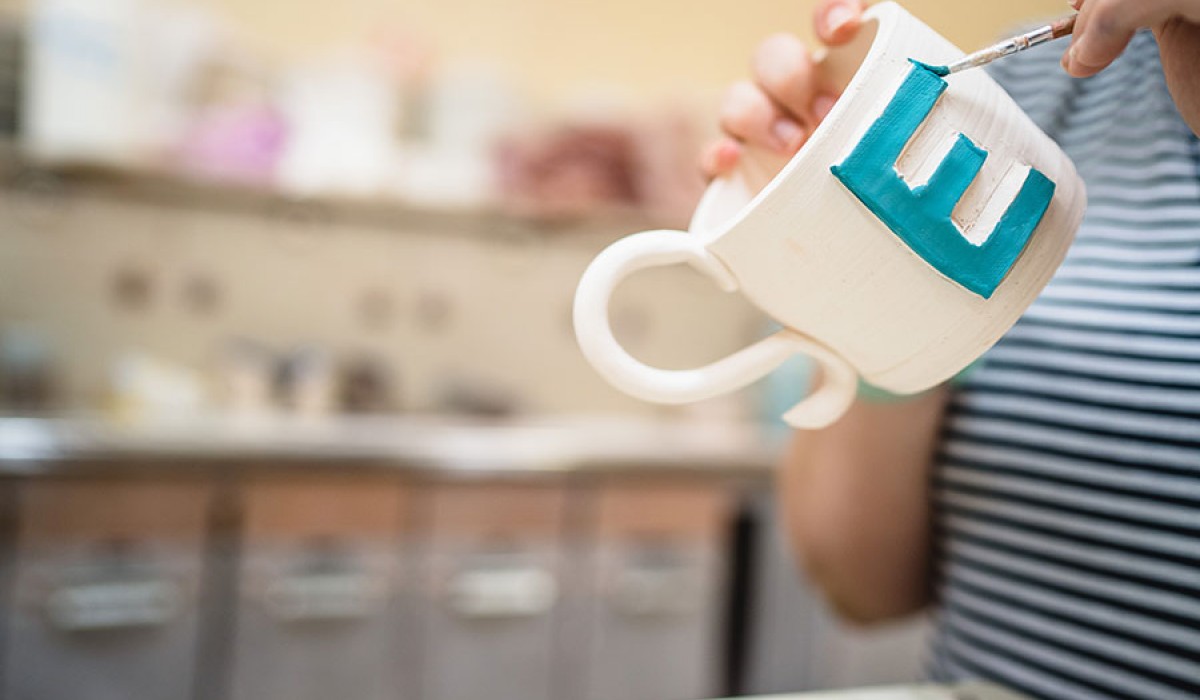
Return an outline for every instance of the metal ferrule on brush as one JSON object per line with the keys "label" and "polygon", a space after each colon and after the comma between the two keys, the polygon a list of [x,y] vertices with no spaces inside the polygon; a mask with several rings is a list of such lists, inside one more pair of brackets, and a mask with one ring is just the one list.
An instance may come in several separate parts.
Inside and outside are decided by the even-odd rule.
{"label": "metal ferrule on brush", "polygon": [[946,66],[947,74],[953,74],[967,69],[985,65],[995,60],[1072,33],[1076,17],[1071,17],[1009,39],[969,55]]}

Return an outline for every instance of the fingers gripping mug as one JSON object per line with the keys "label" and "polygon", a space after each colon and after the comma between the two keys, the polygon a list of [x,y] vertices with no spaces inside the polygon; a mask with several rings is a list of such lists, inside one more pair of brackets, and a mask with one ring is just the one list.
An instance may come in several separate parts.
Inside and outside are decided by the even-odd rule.
{"label": "fingers gripping mug", "polygon": [[[734,176],[714,181],[699,204],[687,232],[650,230],[613,243],[593,261],[580,282],[573,309],[577,337],[586,358],[611,384],[636,397],[662,403],[688,403],[736,390],[764,376],[796,352],[809,355],[822,367],[822,384],[783,416],[794,427],[818,429],[838,419],[853,401],[859,377],[893,393],[912,394],[946,381],[977,358],[1012,326],[1057,270],[1081,221],[1085,205],[1084,187],[1069,159],[982,69],[944,77],[920,61],[942,65],[962,56],[962,52],[894,2],[871,7],[854,42],[829,51],[817,62],[820,79],[842,96],[802,149],[780,168],[748,157]],[[641,364],[618,344],[608,322],[608,301],[616,285],[640,268],[683,263],[694,266],[726,291],[738,291],[785,328],[711,365],[689,370],[664,370]]]}

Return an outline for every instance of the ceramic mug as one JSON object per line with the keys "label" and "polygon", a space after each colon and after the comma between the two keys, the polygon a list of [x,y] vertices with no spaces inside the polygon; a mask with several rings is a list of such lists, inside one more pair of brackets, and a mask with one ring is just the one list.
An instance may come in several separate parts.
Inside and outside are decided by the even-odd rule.
{"label": "ceramic mug", "polygon": [[[1084,187],[1069,159],[982,69],[945,76],[910,59],[941,66],[964,54],[894,2],[870,7],[854,42],[828,51],[818,61],[818,79],[841,98],[799,152],[785,162],[745,156],[737,174],[713,182],[698,206],[688,232],[650,230],[614,242],[591,263],[579,285],[573,309],[577,339],[588,361],[612,384],[635,397],[662,403],[688,403],[736,390],[764,376],[795,353],[810,355],[823,369],[821,385],[783,416],[795,428],[828,426],[845,412],[855,396],[859,377],[894,394],[914,394],[949,379],[981,355],[1010,328],[1047,283],[1065,255],[1086,209]],[[689,370],[665,370],[644,365],[620,347],[608,322],[608,299],[622,279],[639,269],[687,262],[727,291],[738,291],[785,328],[711,365]]]}

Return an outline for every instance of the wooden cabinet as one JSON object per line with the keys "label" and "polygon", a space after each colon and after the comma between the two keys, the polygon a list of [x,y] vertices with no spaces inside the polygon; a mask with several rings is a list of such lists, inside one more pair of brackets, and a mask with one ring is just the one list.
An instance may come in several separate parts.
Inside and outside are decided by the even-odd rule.
{"label": "wooden cabinet", "polygon": [[4,697],[13,700],[75,699],[82,700],[125,700],[129,698],[190,699],[196,684],[199,605],[210,489],[202,482],[122,480],[42,480],[23,483],[18,490],[14,580],[5,636]]}
{"label": "wooden cabinet", "polygon": [[704,480],[570,479],[548,475],[529,480],[407,482],[392,474],[268,473],[224,480],[220,492],[200,481],[126,478],[12,481],[16,529],[12,544],[11,604],[2,608],[4,673],[0,678],[5,700],[40,700],[44,698],[188,700],[681,700],[720,695],[727,542],[731,497],[728,485]]}
{"label": "wooden cabinet", "polygon": [[244,520],[235,607],[232,697],[236,700],[392,700],[406,697],[412,675],[410,645],[414,634],[411,599],[411,583],[404,537],[410,509],[409,491],[392,478],[281,478],[253,480],[241,490]]}

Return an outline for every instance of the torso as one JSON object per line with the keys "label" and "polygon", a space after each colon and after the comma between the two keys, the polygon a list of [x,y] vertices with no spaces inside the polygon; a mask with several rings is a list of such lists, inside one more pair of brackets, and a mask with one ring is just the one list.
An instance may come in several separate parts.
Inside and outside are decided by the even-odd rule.
{"label": "torso", "polygon": [[939,562],[937,631],[929,656],[929,673],[934,679],[988,678],[1040,698],[1200,698],[1200,143],[1177,113],[1165,86],[1153,35],[1140,32],[1122,58],[1095,79],[1070,80],[1057,64],[1063,47],[1051,45],[998,63],[994,75],[1073,159],[1088,187],[1089,210],[1070,255],[1040,299],[957,389],[948,417],[933,484]]}

